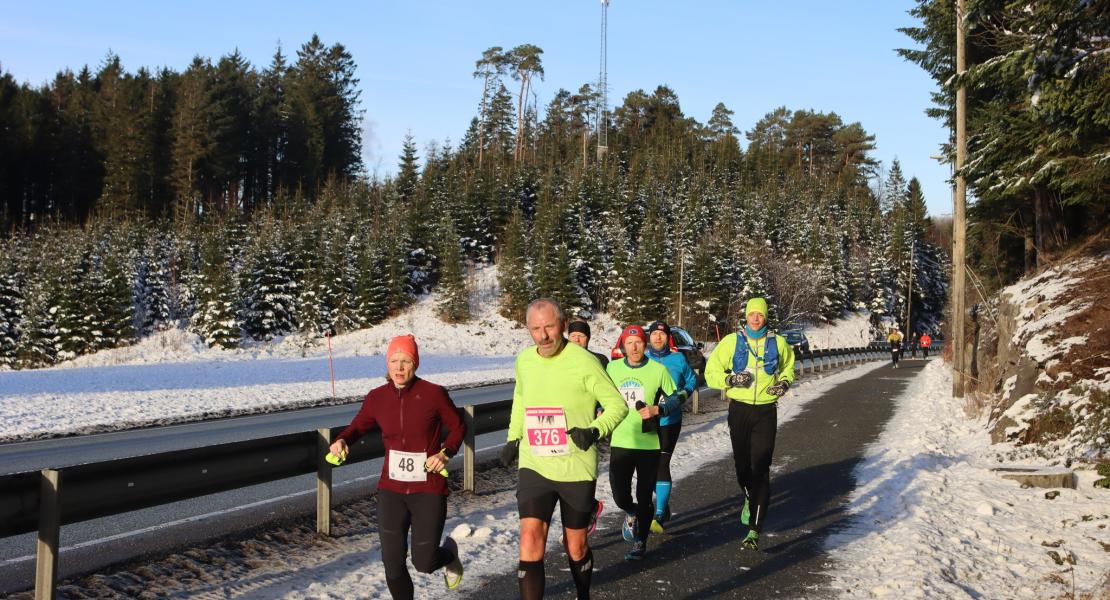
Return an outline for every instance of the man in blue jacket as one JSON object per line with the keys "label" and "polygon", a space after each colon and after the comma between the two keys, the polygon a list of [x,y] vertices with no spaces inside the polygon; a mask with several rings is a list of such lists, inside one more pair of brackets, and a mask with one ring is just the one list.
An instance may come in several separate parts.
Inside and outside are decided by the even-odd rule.
{"label": "man in blue jacket", "polygon": [[[682,410],[678,410],[661,417],[658,430],[661,451],[656,485],[655,514],[651,526],[652,533],[663,533],[662,525],[670,519],[671,513],[669,503],[672,486],[670,463],[681,429]],[[655,321],[646,329],[649,336],[647,357],[664,365],[670,374],[676,385],[680,403],[684,403],[697,387],[697,377],[682,353],[671,349],[672,342],[669,325],[662,321]]]}

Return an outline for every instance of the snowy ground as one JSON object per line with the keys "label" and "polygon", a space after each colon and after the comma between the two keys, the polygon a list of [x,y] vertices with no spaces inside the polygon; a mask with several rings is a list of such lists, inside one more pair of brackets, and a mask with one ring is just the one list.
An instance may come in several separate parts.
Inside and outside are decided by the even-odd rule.
{"label": "snowy ground", "polygon": [[827,548],[833,558],[834,587],[844,598],[1108,598],[1110,589],[1110,491],[1092,487],[1093,471],[1078,471],[1078,489],[1053,490],[1059,495],[1049,500],[1046,489],[1024,488],[989,471],[1015,450],[1010,444],[991,445],[984,423],[966,418],[961,402],[951,396],[951,372],[948,365],[933,360],[897,402],[896,413],[855,474],[860,483],[852,497],[850,509],[855,513],[853,528],[828,540]]}

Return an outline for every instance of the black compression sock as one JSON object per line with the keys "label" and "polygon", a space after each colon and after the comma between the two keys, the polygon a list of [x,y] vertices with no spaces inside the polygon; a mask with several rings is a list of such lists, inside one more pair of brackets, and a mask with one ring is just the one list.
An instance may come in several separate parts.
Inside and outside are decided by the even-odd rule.
{"label": "black compression sock", "polygon": [[523,600],[539,600],[543,598],[545,587],[545,577],[544,562],[542,559],[538,561],[519,561],[518,581],[519,585],[520,595]]}
{"label": "black compression sock", "polygon": [[572,559],[568,556],[568,560],[572,576],[577,589],[577,596],[578,600],[589,600],[593,566],[593,557],[592,550],[587,547],[587,552],[582,559],[577,561]]}

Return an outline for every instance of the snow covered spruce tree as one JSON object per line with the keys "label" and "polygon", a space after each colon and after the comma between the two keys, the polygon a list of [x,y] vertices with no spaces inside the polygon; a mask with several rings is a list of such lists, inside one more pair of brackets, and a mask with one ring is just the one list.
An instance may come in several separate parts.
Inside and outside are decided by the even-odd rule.
{"label": "snow covered spruce tree", "polygon": [[217,227],[204,233],[200,246],[200,262],[197,280],[201,282],[196,290],[196,310],[192,318],[191,327],[209,346],[228,349],[237,347],[242,337],[242,326],[238,316],[238,280],[232,269],[225,250],[225,236]]}
{"label": "snow covered spruce tree", "polygon": [[17,363],[17,349],[24,318],[24,303],[22,277],[15,263],[14,248],[12,244],[0,244],[0,369],[14,368]]}
{"label": "snow covered spruce tree", "polygon": [[359,243],[348,243],[348,253],[355,267],[353,302],[352,310],[354,323],[360,327],[369,327],[379,323],[386,318],[390,310],[390,292],[388,254],[380,246],[380,241],[365,238]]}
{"label": "snow covered spruce tree", "polygon": [[296,329],[295,306],[297,287],[291,268],[293,258],[281,225],[267,218],[257,227],[244,256],[242,279],[243,293],[242,318],[244,329],[255,340],[268,340]]}
{"label": "snow covered spruce tree", "polygon": [[440,275],[438,288],[439,296],[437,304],[437,314],[446,323],[459,323],[470,319],[469,295],[467,291],[465,277],[465,265],[459,238],[455,231],[453,221],[447,214],[440,219],[439,247],[440,265]]}
{"label": "snow covered spruce tree", "polygon": [[148,335],[155,331],[167,328],[174,319],[170,287],[170,258],[168,250],[172,247],[164,233],[156,232],[151,235],[141,237],[138,247],[131,252],[135,271],[132,293],[134,308],[134,327],[137,335],[141,337]]}
{"label": "snow covered spruce tree", "polygon": [[498,276],[501,292],[501,315],[524,324],[526,308],[532,297],[532,269],[526,252],[525,243],[527,225],[520,210],[513,207],[503,238],[503,244],[498,255]]}
{"label": "snow covered spruce tree", "polygon": [[132,265],[128,259],[126,245],[128,241],[126,233],[119,228],[108,228],[93,247],[92,270],[88,274],[88,291],[93,303],[86,308],[86,320],[91,342],[83,351],[89,353],[104,349],[114,348],[135,341],[133,290],[135,277]]}

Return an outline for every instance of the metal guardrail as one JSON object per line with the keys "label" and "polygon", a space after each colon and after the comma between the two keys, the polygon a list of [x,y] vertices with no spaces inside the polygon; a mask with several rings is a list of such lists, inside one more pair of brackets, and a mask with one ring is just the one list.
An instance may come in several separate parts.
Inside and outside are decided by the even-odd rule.
{"label": "metal guardrail", "polygon": [[[0,538],[38,530],[35,590],[36,599],[55,598],[60,526],[316,472],[317,476],[317,531],[330,536],[332,466],[323,460],[331,441],[345,426],[80,465],[0,476]],[[507,399],[460,408],[467,430],[463,447],[463,490],[475,490],[475,436],[507,429],[513,400]],[[795,365],[799,375],[885,356],[884,348],[874,343],[870,347],[806,352],[797,357]],[[372,431],[351,446],[346,465],[385,457],[380,432]],[[693,411],[699,412],[699,396],[694,392]]]}

